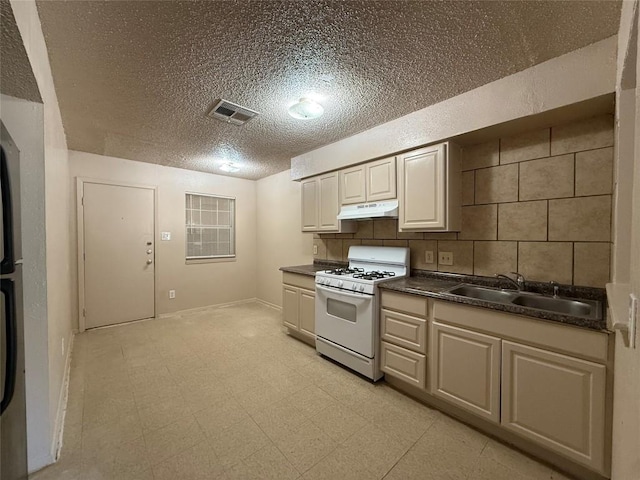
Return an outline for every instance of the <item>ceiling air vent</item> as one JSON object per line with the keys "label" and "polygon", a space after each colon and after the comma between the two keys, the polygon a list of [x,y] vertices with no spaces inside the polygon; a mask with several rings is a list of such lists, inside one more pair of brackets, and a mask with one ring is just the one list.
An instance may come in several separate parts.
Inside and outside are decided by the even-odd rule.
{"label": "ceiling air vent", "polygon": [[216,101],[212,109],[209,111],[208,116],[222,121],[236,125],[242,125],[260,113],[233,103],[223,99],[220,100]]}

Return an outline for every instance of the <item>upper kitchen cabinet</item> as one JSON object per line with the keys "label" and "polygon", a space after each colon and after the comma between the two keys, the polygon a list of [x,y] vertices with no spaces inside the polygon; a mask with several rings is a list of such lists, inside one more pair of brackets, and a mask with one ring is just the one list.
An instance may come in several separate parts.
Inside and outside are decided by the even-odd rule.
{"label": "upper kitchen cabinet", "polygon": [[461,222],[461,180],[460,147],[450,142],[430,146],[398,155],[399,223],[399,231],[459,231]]}
{"label": "upper kitchen cabinet", "polygon": [[394,199],[397,197],[396,184],[396,157],[391,157],[366,164],[366,181],[367,201],[370,202],[382,200]]}
{"label": "upper kitchen cabinet", "polygon": [[302,232],[309,232],[332,233],[353,233],[356,229],[356,224],[352,221],[339,221],[337,217],[339,210],[339,195],[338,172],[329,173],[306,179],[301,181],[301,190]]}
{"label": "upper kitchen cabinet", "polygon": [[344,169],[339,172],[340,184],[340,204],[344,205],[378,201],[392,199],[396,199],[396,157],[391,157]]}
{"label": "upper kitchen cabinet", "polygon": [[341,188],[340,203],[342,205],[362,203],[366,203],[366,179],[365,165],[360,165],[342,170],[339,173],[339,179]]}
{"label": "upper kitchen cabinet", "polygon": [[302,231],[314,231],[318,230],[319,208],[319,195],[318,178],[314,177],[301,182],[301,200],[302,222]]}

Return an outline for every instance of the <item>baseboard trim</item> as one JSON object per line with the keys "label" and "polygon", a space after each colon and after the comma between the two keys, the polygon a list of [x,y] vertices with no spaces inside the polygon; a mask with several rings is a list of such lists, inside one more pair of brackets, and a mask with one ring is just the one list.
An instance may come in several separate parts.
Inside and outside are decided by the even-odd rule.
{"label": "baseboard trim", "polygon": [[266,306],[275,310],[280,311],[282,310],[282,307],[278,305],[271,303],[259,298],[255,298],[255,300],[256,302]]}
{"label": "baseboard trim", "polygon": [[157,318],[167,318],[179,315],[196,313],[212,309],[224,308],[227,307],[255,302],[258,299],[254,298],[249,298],[235,301],[199,307],[172,312],[168,313],[164,313],[157,316]]}
{"label": "baseboard trim", "polygon": [[70,337],[65,362],[65,369],[62,383],[59,395],[58,407],[56,415],[56,422],[55,422],[53,439],[51,447],[51,457],[55,463],[59,458],[63,442],[64,422],[66,417],[68,398],[70,377],[71,361],[75,338],[75,334],[72,330]]}

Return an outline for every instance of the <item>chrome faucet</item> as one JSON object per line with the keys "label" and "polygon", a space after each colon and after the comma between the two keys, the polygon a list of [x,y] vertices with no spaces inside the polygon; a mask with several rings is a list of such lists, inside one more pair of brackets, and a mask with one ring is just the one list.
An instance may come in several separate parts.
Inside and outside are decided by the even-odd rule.
{"label": "chrome faucet", "polygon": [[559,296],[559,284],[555,281],[551,281],[550,284],[553,288],[553,297],[556,298]]}
{"label": "chrome faucet", "polygon": [[517,290],[521,291],[525,291],[525,277],[517,272],[511,272],[512,275],[515,275],[515,280],[509,276],[504,274],[495,274],[495,278],[502,278],[508,280]]}

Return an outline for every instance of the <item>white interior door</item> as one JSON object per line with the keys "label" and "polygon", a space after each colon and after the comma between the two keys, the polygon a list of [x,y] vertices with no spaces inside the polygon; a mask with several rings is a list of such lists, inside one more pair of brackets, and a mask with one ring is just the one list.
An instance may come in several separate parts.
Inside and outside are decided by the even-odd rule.
{"label": "white interior door", "polygon": [[154,280],[154,189],[85,182],[83,190],[84,256],[84,304],[85,328],[91,328],[153,317],[155,313],[154,302],[155,285]]}

